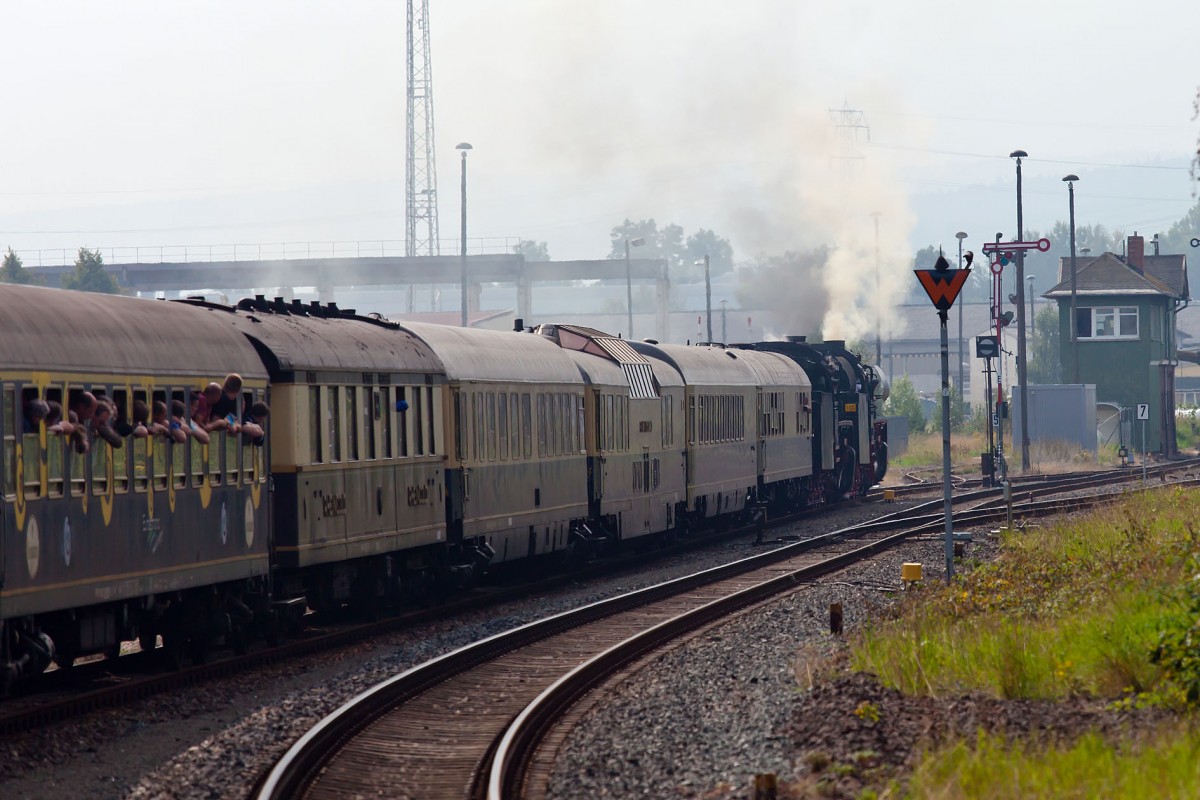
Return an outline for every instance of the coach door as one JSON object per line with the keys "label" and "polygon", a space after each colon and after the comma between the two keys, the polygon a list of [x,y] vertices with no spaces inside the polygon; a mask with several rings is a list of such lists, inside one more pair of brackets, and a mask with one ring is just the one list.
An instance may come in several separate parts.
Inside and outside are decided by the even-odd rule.
{"label": "coach door", "polygon": [[462,394],[459,388],[454,388],[451,393],[454,418],[454,451],[457,463],[450,469],[446,469],[446,491],[447,541],[452,542],[461,541],[463,534],[464,500],[467,489],[469,444],[468,435],[471,428],[471,418],[467,404],[467,396]]}
{"label": "coach door", "polygon": [[[757,439],[755,448],[757,457],[756,474],[761,478],[765,475],[766,463],[766,438],[769,432],[770,425],[774,418],[772,413],[774,409],[765,407],[763,391],[761,387],[757,389],[756,421]],[[774,401],[774,393],[770,395],[772,401]]]}

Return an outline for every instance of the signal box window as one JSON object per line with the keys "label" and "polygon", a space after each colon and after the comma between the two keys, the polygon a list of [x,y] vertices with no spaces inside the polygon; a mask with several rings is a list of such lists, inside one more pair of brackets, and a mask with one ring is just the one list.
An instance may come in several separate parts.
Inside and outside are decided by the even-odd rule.
{"label": "signal box window", "polygon": [[1139,335],[1139,326],[1138,307],[1094,307],[1076,308],[1076,323],[1077,337],[1081,339],[1137,339]]}

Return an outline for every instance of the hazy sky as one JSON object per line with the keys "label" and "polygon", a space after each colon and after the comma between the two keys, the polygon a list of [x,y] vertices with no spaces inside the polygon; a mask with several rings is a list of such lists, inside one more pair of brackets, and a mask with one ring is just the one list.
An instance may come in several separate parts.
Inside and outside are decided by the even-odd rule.
{"label": "hazy sky", "polygon": [[[587,3],[564,0],[432,0],[432,45],[442,236],[453,239],[459,227],[457,142],[470,141],[470,235],[543,239],[555,258],[604,257],[611,227],[628,216],[714,229],[732,239],[739,257],[814,244],[829,229],[846,226],[859,237],[873,210],[882,213],[885,247],[903,250],[967,230],[1009,229],[1014,182],[1009,150],[1028,150],[1027,224],[1044,229],[1066,215],[1062,174],[1079,172],[1080,222],[1162,229],[1194,203],[1186,166],[1200,127],[1192,108],[1200,75],[1196,46],[1200,4],[1182,0],[1115,3],[838,2],[623,0]],[[17,248],[401,238],[404,230],[405,3],[362,0],[219,2],[8,2],[0,10],[3,124],[0,128],[0,245]],[[861,109],[871,130],[856,167],[845,169],[829,108]],[[1104,196],[1087,196],[1090,179],[1104,175]]]}

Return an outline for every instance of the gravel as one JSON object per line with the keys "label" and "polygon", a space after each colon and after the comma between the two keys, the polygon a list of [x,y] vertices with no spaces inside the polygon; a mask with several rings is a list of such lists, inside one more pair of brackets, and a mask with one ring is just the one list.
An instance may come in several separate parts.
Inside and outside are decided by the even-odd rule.
{"label": "gravel", "polygon": [[[790,728],[794,703],[813,678],[808,667],[841,649],[841,639],[829,633],[829,604],[842,603],[845,630],[864,624],[869,614],[896,595],[879,589],[896,586],[902,561],[923,562],[933,575],[945,558],[942,541],[912,542],[692,637],[654,660],[580,721],[561,747],[550,782],[549,797],[561,800],[582,797],[745,797],[756,773],[774,773],[783,781],[799,782],[805,771],[804,765],[795,763]],[[982,536],[967,551],[971,558],[989,558],[997,546]]]}
{"label": "gravel", "polygon": [[[0,795],[9,800],[28,798],[219,798],[243,796],[262,772],[316,721],[356,694],[409,667],[480,638],[551,614],[762,551],[745,538],[670,559],[672,563],[606,578],[387,636],[334,653],[325,653],[93,715],[42,731],[0,740]],[[801,642],[825,641],[829,602],[844,602],[846,627],[861,624],[871,604],[880,602],[883,594],[873,587],[896,584],[901,559],[939,564],[940,544],[925,541],[885,555],[839,579],[847,583],[805,589],[779,605],[717,629],[664,655],[666,678],[626,687],[639,700],[601,707],[603,726],[586,725],[592,735],[608,728],[615,743],[595,742],[600,761],[570,740],[559,797],[578,797],[575,785],[586,776],[616,775],[610,788],[596,788],[597,796],[641,796],[632,786],[681,786],[684,797],[727,780],[741,785],[754,771],[786,771],[785,727],[787,702],[796,692],[794,653]],[[885,507],[864,504],[840,508],[787,532],[807,536],[878,516]],[[621,715],[631,715],[636,731],[619,732]]]}

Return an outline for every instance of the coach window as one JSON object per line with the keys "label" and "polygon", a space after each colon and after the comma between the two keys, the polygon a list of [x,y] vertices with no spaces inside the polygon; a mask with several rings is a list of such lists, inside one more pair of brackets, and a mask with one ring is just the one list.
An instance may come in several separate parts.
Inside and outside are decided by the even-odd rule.
{"label": "coach window", "polygon": [[[133,485],[135,492],[145,492],[148,482],[148,455],[153,435],[140,438],[133,438],[129,441],[132,453]],[[139,402],[149,407],[153,405],[153,401],[147,402],[147,394],[143,389],[134,392],[135,403]],[[159,442],[154,442],[154,446],[164,446]],[[162,395],[161,391],[156,396]]]}
{"label": "coach window", "polygon": [[454,454],[457,461],[462,462],[466,460],[467,411],[466,399],[460,388],[451,391],[452,401],[453,427],[453,438]]}
{"label": "coach window", "polygon": [[499,442],[499,459],[502,461],[507,461],[509,457],[509,429],[508,406],[508,395],[503,392],[499,392],[497,399],[497,423]]}
{"label": "coach window", "polygon": [[509,435],[511,455],[512,459],[516,460],[520,458],[520,424],[519,395],[516,393],[510,393],[508,406],[510,415],[509,424]]}
{"label": "coach window", "polygon": [[40,400],[38,389],[26,389],[21,392],[20,422],[22,432],[23,471],[24,493],[29,500],[42,496],[40,440],[42,424],[40,420],[32,423],[24,414],[24,410],[33,400]]}
{"label": "coach window", "polygon": [[586,449],[587,445],[585,441],[586,422],[585,417],[584,398],[581,394],[574,397],[576,428],[576,452],[583,453]]}
{"label": "coach window", "polygon": [[210,434],[210,441],[206,450],[208,459],[206,472],[210,486],[219,486],[222,482],[222,467],[223,461],[221,452],[227,437],[223,432],[215,431]]}
{"label": "coach window", "polygon": [[408,412],[412,427],[413,443],[413,456],[419,456],[425,454],[424,429],[423,421],[425,412],[422,388],[415,385],[412,389],[411,405]]}
{"label": "coach window", "polygon": [[497,420],[495,404],[495,392],[487,392],[485,396],[486,398],[486,422],[487,426],[486,433],[487,457],[487,461],[495,461],[497,456]]}
{"label": "coach window", "polygon": [[572,453],[576,453],[580,452],[583,427],[580,418],[583,413],[583,407],[580,396],[576,395],[568,395],[566,398],[566,412],[571,430],[570,449]]}
{"label": "coach window", "polygon": [[360,453],[359,449],[358,426],[357,387],[349,386],[344,388],[347,443],[346,460],[351,461],[359,460]]}
{"label": "coach window", "polygon": [[[117,493],[124,493],[128,491],[129,481],[129,444],[131,437],[127,434],[122,436],[125,442],[122,446],[112,448],[114,488]],[[123,389],[114,389],[112,393],[112,404],[114,409],[110,423],[111,429],[115,431],[119,428],[131,430],[128,426],[130,410],[128,392]]]}
{"label": "coach window", "polygon": [[[238,440],[241,445],[241,481],[246,486],[250,486],[254,481],[254,451],[263,449],[260,447],[255,447],[252,438],[239,435]],[[254,393],[249,391],[241,392],[241,419],[244,420],[251,416],[250,411],[254,406]],[[188,445],[175,445],[175,450],[181,450]],[[263,390],[258,390],[258,395],[263,396]],[[175,480],[179,481],[179,476],[175,474]]]}
{"label": "coach window", "polygon": [[532,418],[532,403],[530,394],[525,393],[521,395],[521,428],[523,457],[527,459],[532,458],[533,449],[532,448],[533,435]]}
{"label": "coach window", "polygon": [[[60,435],[54,435],[47,432],[47,452],[48,494],[52,497],[61,497],[64,492],[64,447],[68,438]],[[62,390],[58,388],[48,388],[45,397],[47,403],[57,403],[61,409],[62,399]]]}
{"label": "coach window", "polygon": [[434,391],[432,387],[425,387],[426,400],[425,407],[426,410],[425,421],[427,429],[427,442],[426,453],[432,455],[438,452],[435,427],[436,406],[434,400]]}
{"label": "coach window", "polygon": [[109,461],[109,455],[113,449],[105,444],[102,440],[97,439],[91,443],[90,454],[92,489],[94,495],[104,495],[108,493]]}
{"label": "coach window", "polygon": [[320,397],[322,389],[314,386],[309,388],[308,409],[309,459],[311,464],[319,464],[323,462],[322,425],[322,417],[320,411]]}
{"label": "coach window", "polygon": [[472,444],[471,449],[472,459],[477,462],[482,462],[486,458],[485,435],[486,424],[485,419],[486,415],[484,397],[483,392],[472,392]]}
{"label": "coach window", "polygon": [[14,398],[14,390],[10,387],[5,387],[0,398],[0,414],[3,418],[3,456],[4,490],[5,496],[11,499],[15,496],[16,454],[16,429],[14,417],[16,410],[16,404]]}
{"label": "coach window", "polygon": [[537,420],[538,442],[538,457],[544,457],[547,453],[546,424],[547,417],[545,396],[540,394],[537,397]]}
{"label": "coach window", "polygon": [[374,422],[379,416],[380,401],[379,390],[366,386],[363,390],[362,405],[362,437],[364,448],[364,458],[374,461],[377,457],[376,428]]}
{"label": "coach window", "polygon": [[[200,488],[205,482],[207,445],[203,445],[192,437],[189,437],[190,447],[189,453],[190,467],[192,478],[191,484],[193,488]],[[190,426],[191,419],[190,412],[190,403],[197,397],[198,389],[189,396],[187,418]],[[210,437],[210,442],[215,441],[215,437]]]}
{"label": "coach window", "polygon": [[563,433],[563,455],[568,456],[575,447],[575,415],[571,410],[571,395],[558,395],[559,420],[558,427]]}
{"label": "coach window", "polygon": [[[164,438],[153,442],[153,456],[151,460],[153,485],[156,490],[162,490],[167,488],[168,478],[168,460],[172,449],[183,449],[180,445],[174,444],[172,440]],[[139,441],[147,442],[151,441],[151,436]],[[118,490],[120,490],[120,481],[118,481]]]}
{"label": "coach window", "polygon": [[[398,455],[401,457],[407,457],[409,453],[407,421],[408,419],[408,411],[403,411],[397,421],[397,435],[399,440]],[[399,405],[403,403],[407,408],[407,387],[400,386],[396,388],[396,404]]]}
{"label": "coach window", "polygon": [[391,386],[380,387],[379,394],[380,403],[379,408],[380,434],[382,445],[382,457],[390,460],[393,456],[392,425],[392,416],[394,408],[391,398]]}
{"label": "coach window", "polygon": [[[171,469],[171,480],[176,489],[184,489],[187,484],[187,463],[188,447],[193,438],[189,436],[186,442],[182,444],[172,441],[170,445]],[[190,430],[187,419],[187,413],[188,405],[185,390],[176,389],[171,392],[171,408],[177,401],[185,411],[182,421],[185,430]],[[144,393],[135,392],[135,398],[141,393],[144,401]],[[135,443],[140,440],[134,439]]]}
{"label": "coach window", "polygon": [[338,400],[339,400],[338,387],[327,387],[326,403],[324,405],[324,412],[326,416],[326,425],[328,444],[328,461],[333,462],[341,462],[341,431]]}

